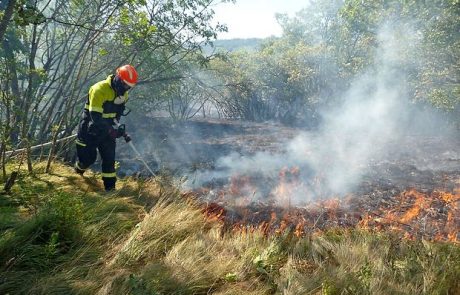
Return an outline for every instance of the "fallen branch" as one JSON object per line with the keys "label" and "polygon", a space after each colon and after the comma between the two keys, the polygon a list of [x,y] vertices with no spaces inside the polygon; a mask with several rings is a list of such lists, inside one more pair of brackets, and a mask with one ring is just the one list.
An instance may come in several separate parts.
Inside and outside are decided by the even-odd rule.
{"label": "fallen branch", "polygon": [[[21,153],[26,151],[27,149],[28,148],[24,148],[15,150],[9,151],[8,150],[5,154],[6,157],[9,157],[15,154]],[[39,145],[37,145],[30,147],[30,151],[36,150],[37,149],[42,148],[53,145],[53,141],[49,141],[51,142],[44,143]],[[74,134],[67,137],[62,138],[56,141],[55,143],[58,143],[69,140],[73,140],[78,135]]]}

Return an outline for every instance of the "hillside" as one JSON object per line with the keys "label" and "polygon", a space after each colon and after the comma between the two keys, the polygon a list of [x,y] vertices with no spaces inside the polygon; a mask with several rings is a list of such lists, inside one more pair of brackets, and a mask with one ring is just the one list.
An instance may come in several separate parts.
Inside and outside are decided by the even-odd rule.
{"label": "hillside", "polygon": [[261,44],[267,39],[256,38],[252,38],[244,39],[235,38],[237,39],[225,39],[217,40],[213,41],[213,47],[209,46],[204,47],[203,50],[208,54],[214,51],[219,51],[232,52],[238,50],[252,50],[254,51],[259,49]]}
{"label": "hillside", "polygon": [[276,294],[458,294],[460,290],[459,277],[460,247],[452,243],[401,239],[397,234],[361,229],[333,229],[298,235],[290,227],[267,235],[260,227],[236,227],[223,222],[218,211],[209,204],[200,204],[194,198],[179,192],[172,178],[162,175],[150,180],[127,178],[119,181],[117,193],[104,194],[97,173],[90,173],[83,178],[74,174],[70,167],[55,163],[50,174],[43,173],[45,165],[37,164],[35,175],[27,175],[23,170],[11,193],[0,195],[0,294]]}

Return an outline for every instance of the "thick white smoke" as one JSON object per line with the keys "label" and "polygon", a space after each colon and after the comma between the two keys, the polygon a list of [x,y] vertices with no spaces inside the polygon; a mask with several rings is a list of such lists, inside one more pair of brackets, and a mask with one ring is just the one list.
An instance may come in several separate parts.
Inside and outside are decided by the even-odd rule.
{"label": "thick white smoke", "polygon": [[375,54],[374,64],[362,75],[357,77],[336,107],[323,112],[323,124],[318,132],[312,133],[304,132],[288,143],[285,153],[280,154],[260,153],[250,157],[244,157],[237,154],[232,154],[217,161],[216,166],[218,171],[201,171],[189,177],[188,187],[196,187],[215,179],[227,178],[233,175],[249,175],[260,174],[274,178],[283,167],[300,166],[302,180],[305,184],[291,196],[294,202],[303,203],[312,197],[318,197],[319,190],[311,184],[313,178],[321,180],[323,188],[320,193],[340,195],[349,192],[358,185],[372,163],[388,152],[387,145],[391,142],[397,141],[405,132],[405,123],[410,112],[404,76],[413,61],[407,58],[411,47],[416,45],[417,35],[409,29],[400,25],[397,27],[383,26],[378,35],[378,47]]}

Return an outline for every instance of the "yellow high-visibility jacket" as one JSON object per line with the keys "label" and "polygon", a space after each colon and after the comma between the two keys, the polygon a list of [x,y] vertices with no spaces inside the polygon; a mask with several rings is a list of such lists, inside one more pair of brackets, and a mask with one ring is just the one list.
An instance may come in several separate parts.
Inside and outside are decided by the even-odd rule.
{"label": "yellow high-visibility jacket", "polygon": [[99,82],[90,87],[86,105],[85,106],[85,110],[92,112],[100,113],[103,119],[113,119],[118,117],[123,112],[124,106],[128,99],[128,91],[122,96],[117,96],[113,88],[112,90],[111,81],[114,75],[109,75],[107,79]]}
{"label": "yellow high-visibility jacket", "polygon": [[120,120],[120,118],[125,108],[125,104],[128,100],[128,91],[125,92],[123,96],[117,96],[116,92],[112,87],[112,83],[113,75],[109,75],[106,79],[99,82],[90,87],[86,103],[84,108],[82,121],[79,130],[79,138],[86,141],[103,140],[108,134],[109,129],[115,124],[114,119]]}

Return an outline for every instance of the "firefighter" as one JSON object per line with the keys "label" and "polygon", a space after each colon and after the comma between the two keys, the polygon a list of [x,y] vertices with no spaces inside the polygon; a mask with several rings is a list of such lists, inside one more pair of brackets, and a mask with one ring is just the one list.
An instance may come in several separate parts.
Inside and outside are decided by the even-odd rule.
{"label": "firefighter", "polygon": [[116,178],[115,167],[115,150],[117,138],[124,137],[125,141],[129,142],[131,138],[118,123],[125,109],[125,104],[128,99],[128,90],[135,86],[138,76],[134,67],[130,65],[125,65],[120,67],[116,70],[116,74],[110,75],[104,80],[97,83],[90,87],[88,96],[79,125],[76,143],[77,155],[77,160],[75,164],[75,171],[82,175],[88,167],[94,163],[96,159],[98,149],[102,162],[102,177],[104,185],[106,191],[111,191],[115,189]]}

